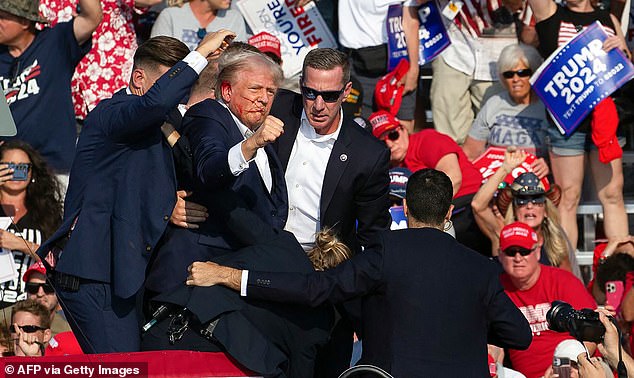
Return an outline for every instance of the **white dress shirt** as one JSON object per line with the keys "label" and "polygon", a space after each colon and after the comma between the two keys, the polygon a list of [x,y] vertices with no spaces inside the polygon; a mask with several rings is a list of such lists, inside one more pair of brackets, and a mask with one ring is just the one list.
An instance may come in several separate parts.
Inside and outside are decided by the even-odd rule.
{"label": "white dress shirt", "polygon": [[303,110],[299,129],[291,153],[285,175],[288,190],[289,210],[285,230],[293,233],[304,249],[308,250],[314,246],[315,233],[321,229],[320,216],[320,202],[325,172],[334,144],[338,137],[342,126],[343,115],[341,110],[339,123],[335,132],[325,135],[318,135],[310,124]]}
{"label": "white dress shirt", "polygon": [[[241,142],[230,148],[228,155],[228,162],[231,173],[236,177],[249,168],[250,162],[255,160],[255,162],[261,177],[269,193],[272,191],[272,177],[268,157],[263,148],[258,148],[256,152],[255,157],[248,161],[246,159],[242,153],[241,146],[247,138],[251,136],[254,132],[244,125],[234,114],[229,111],[244,139]],[[222,100],[218,100],[219,103],[229,110],[226,104]]]}

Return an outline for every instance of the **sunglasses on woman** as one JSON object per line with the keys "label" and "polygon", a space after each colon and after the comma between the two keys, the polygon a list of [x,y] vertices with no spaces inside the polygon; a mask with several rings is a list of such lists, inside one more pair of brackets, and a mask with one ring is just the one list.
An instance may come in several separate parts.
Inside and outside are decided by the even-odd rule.
{"label": "sunglasses on woman", "polygon": [[513,203],[517,206],[519,207],[528,205],[528,203],[539,206],[542,205],[546,202],[546,198],[542,195],[537,195],[539,196],[515,196],[513,199]]}
{"label": "sunglasses on woman", "polygon": [[[39,326],[33,325],[24,325],[22,326],[16,326],[19,328],[24,332],[29,334],[34,333],[38,331],[45,331],[46,329]],[[10,325],[9,329],[11,333],[17,333],[17,331],[14,325]]]}
{"label": "sunglasses on woman", "polygon": [[337,101],[343,93],[345,89],[345,87],[338,91],[318,91],[312,88],[302,85],[301,88],[302,95],[309,100],[316,100],[318,96],[321,96],[324,101],[327,102],[332,103]]}
{"label": "sunglasses on woman", "polygon": [[523,257],[527,256],[533,252],[533,249],[529,249],[521,247],[513,246],[508,248],[503,251],[506,255],[510,257],[514,257],[518,252]]}
{"label": "sunglasses on woman", "polygon": [[513,78],[516,75],[522,78],[531,76],[533,72],[531,69],[527,68],[528,69],[522,69],[515,71],[511,70],[503,72],[502,75],[504,78],[509,79]]}
{"label": "sunglasses on woman", "polygon": [[26,292],[32,295],[34,295],[38,293],[41,286],[44,291],[45,294],[52,294],[55,292],[53,286],[47,283],[35,283],[30,282],[26,283],[25,288]]}

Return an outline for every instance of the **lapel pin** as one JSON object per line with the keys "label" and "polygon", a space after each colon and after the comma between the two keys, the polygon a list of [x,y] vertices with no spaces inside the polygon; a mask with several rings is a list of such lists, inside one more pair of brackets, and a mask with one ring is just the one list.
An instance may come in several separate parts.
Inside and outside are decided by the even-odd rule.
{"label": "lapel pin", "polygon": [[343,162],[347,161],[348,158],[346,154],[345,153],[340,155],[340,160]]}

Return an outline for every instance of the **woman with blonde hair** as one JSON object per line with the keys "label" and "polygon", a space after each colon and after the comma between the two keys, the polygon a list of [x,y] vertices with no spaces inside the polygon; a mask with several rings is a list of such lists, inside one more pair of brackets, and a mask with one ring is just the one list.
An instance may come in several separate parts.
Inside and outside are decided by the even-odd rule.
{"label": "woman with blonde hair", "polygon": [[505,158],[503,164],[496,172],[480,189],[473,198],[472,207],[478,224],[482,230],[491,240],[494,246],[492,253],[497,257],[499,246],[499,234],[504,225],[518,221],[527,224],[537,232],[539,244],[542,251],[540,263],[558,267],[572,272],[580,278],[580,272],[577,264],[574,250],[560,224],[558,212],[556,206],[560,196],[560,191],[556,185],[552,185],[550,190],[546,191],[539,178],[533,172],[526,172],[518,176],[510,186],[499,191],[494,204],[490,205],[498,188],[503,182],[505,177],[524,161],[526,155],[524,151],[509,147],[505,153]]}

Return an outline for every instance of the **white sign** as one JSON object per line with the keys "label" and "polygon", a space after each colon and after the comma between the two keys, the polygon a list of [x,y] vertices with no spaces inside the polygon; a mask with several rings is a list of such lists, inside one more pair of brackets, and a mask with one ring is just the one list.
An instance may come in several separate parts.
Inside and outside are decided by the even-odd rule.
{"label": "white sign", "polygon": [[313,1],[303,7],[294,7],[295,0],[239,0],[236,4],[254,34],[265,31],[275,35],[281,42],[281,47],[284,75],[288,78],[300,72],[305,55],[311,50],[318,47],[333,48],[337,47],[336,41],[331,33]]}

